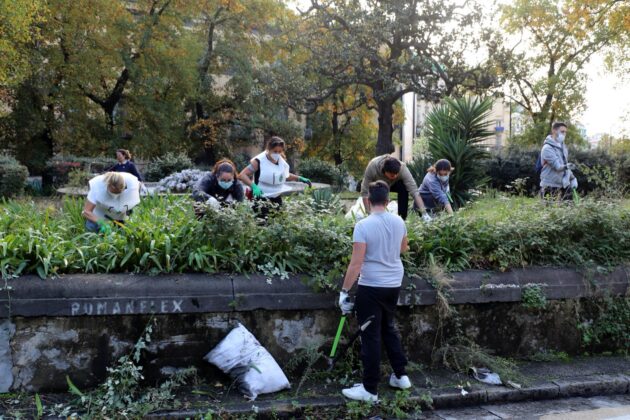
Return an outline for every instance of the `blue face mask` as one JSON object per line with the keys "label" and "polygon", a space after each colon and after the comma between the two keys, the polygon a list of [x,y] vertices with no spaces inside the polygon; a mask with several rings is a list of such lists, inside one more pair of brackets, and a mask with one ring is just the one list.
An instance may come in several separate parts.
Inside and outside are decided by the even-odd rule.
{"label": "blue face mask", "polygon": [[220,180],[219,179],[218,184],[222,189],[226,190],[230,188],[233,184],[233,181],[224,181]]}
{"label": "blue face mask", "polygon": [[441,182],[446,183],[449,179],[449,175],[438,175],[438,178]]}

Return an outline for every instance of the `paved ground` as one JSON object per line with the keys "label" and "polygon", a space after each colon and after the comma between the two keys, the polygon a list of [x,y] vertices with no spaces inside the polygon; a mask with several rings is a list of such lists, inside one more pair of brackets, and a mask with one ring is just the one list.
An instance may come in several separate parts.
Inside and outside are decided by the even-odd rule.
{"label": "paved ground", "polygon": [[605,396],[586,398],[574,398],[524,402],[494,405],[487,405],[457,409],[451,409],[437,410],[431,413],[424,413],[422,418],[429,420],[460,420],[485,419],[554,420],[630,420],[630,395],[623,395]]}
{"label": "paved ground", "polygon": [[[261,395],[253,403],[244,399],[227,376],[206,380],[202,375],[192,384],[177,391],[176,406],[169,404],[149,418],[197,418],[210,412],[221,413],[223,419],[250,418],[344,419],[370,418],[377,419],[402,418],[391,413],[396,412],[393,404],[401,405],[408,418],[441,419],[519,419],[571,420],[592,419],[630,420],[630,358],[621,356],[599,356],[595,357],[581,357],[548,362],[520,362],[516,373],[523,386],[519,389],[503,386],[493,386],[480,383],[465,373],[456,373],[443,369],[431,369],[415,365],[409,372],[414,386],[411,392],[402,398],[386,386],[389,370],[384,366],[379,396],[384,404],[367,409],[365,414],[340,395],[340,390],[359,378],[359,372],[352,369],[359,364],[346,362],[346,366],[331,373],[325,372],[315,365],[310,372],[301,365],[288,372],[293,388],[279,393]],[[13,394],[0,394],[0,419],[32,418],[35,410],[34,395],[25,393]],[[67,394],[50,394],[43,391],[40,396],[45,412],[56,403],[65,404],[73,398]],[[434,411],[428,410],[426,404],[430,396],[433,400]],[[421,406],[424,413],[415,414]]]}

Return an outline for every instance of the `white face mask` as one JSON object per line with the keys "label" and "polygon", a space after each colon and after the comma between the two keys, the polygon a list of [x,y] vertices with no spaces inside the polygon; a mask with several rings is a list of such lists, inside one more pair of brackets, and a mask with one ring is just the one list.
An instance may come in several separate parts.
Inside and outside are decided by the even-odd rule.
{"label": "white face mask", "polygon": [[275,161],[279,161],[281,157],[281,154],[279,153],[270,153],[270,157]]}
{"label": "white face mask", "polygon": [[438,179],[442,182],[444,183],[448,181],[449,179],[449,175],[438,175]]}
{"label": "white face mask", "polygon": [[120,197],[121,193],[116,193],[118,194],[112,193],[108,191],[108,193],[112,198],[117,199]]}
{"label": "white face mask", "polygon": [[565,138],[565,133],[559,132],[558,131],[557,137],[557,141],[562,142],[560,143],[564,142]]}

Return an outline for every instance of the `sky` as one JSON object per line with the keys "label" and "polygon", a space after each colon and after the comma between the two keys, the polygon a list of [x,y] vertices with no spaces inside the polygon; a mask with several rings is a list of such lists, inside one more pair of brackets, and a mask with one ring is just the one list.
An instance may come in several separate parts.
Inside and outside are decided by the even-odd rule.
{"label": "sky", "polygon": [[[622,134],[630,135],[630,82],[630,77],[626,77],[625,84],[618,74],[609,73],[604,67],[603,56],[594,56],[592,60],[584,66],[588,76],[587,91],[585,95],[586,103],[585,111],[578,117],[578,121],[586,127],[588,137],[599,134],[607,133],[616,137]],[[310,4],[310,0],[285,0],[288,5],[306,10]],[[498,0],[502,3],[509,3],[511,0]]]}
{"label": "sky", "polygon": [[[603,133],[607,133],[617,137],[620,133],[630,134],[630,84],[624,81],[617,75],[611,74],[604,69],[602,57],[595,57],[587,66],[586,70],[589,77],[586,95],[586,109],[580,119],[581,123],[586,127],[588,136]],[[625,122],[621,119],[625,116],[627,117]]]}

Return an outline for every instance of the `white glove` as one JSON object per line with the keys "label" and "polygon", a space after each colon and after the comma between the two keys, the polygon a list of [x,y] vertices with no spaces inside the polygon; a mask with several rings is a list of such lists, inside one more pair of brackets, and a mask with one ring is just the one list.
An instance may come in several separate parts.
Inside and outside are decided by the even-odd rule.
{"label": "white glove", "polygon": [[354,305],[354,304],[350,299],[348,292],[346,292],[342,290],[340,293],[339,298],[339,307],[343,315],[346,315],[351,313],[353,309]]}
{"label": "white glove", "polygon": [[422,216],[423,221],[428,223],[432,221],[432,220],[431,216],[427,213],[424,213]]}
{"label": "white glove", "polygon": [[576,169],[578,167],[575,164],[571,163],[567,163],[566,166],[567,169],[572,171]]}

